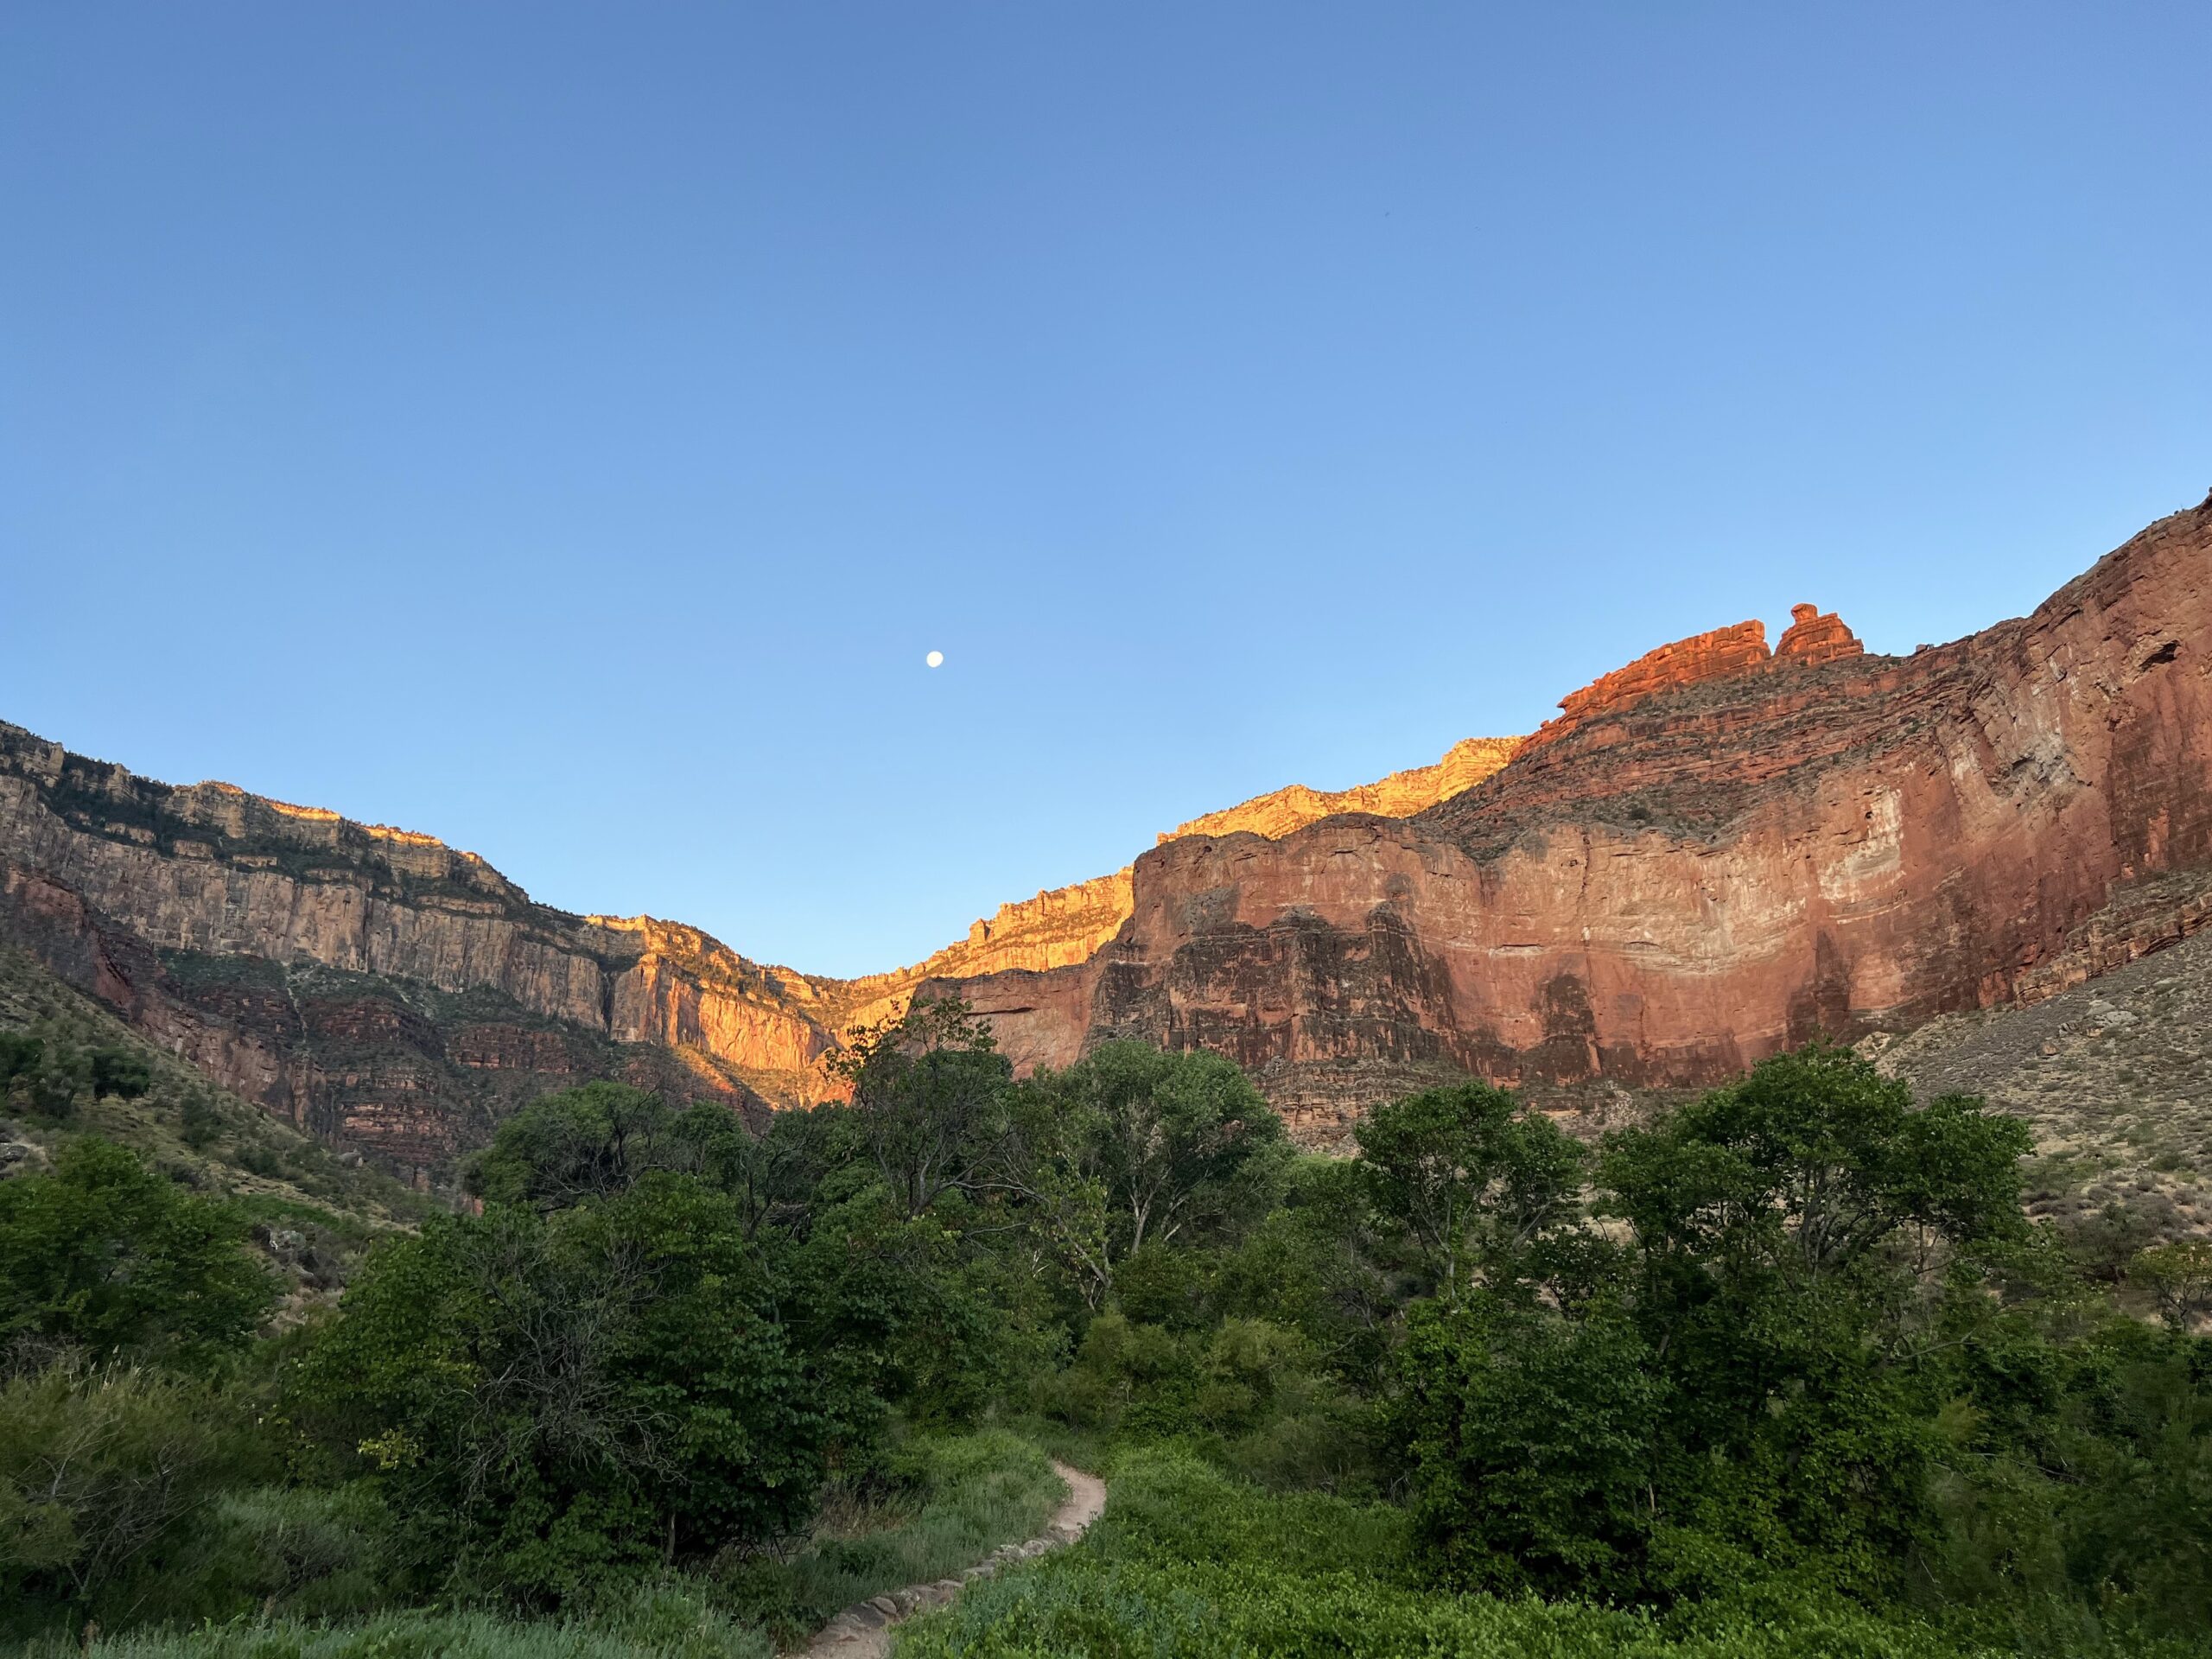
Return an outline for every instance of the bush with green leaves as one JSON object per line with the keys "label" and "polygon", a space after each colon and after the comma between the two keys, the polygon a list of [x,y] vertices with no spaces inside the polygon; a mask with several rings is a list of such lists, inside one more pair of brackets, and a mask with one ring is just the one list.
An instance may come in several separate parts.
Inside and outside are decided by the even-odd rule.
{"label": "bush with green leaves", "polygon": [[688,1177],[654,1171],[618,1193],[548,1215],[515,1205],[432,1221],[416,1236],[381,1245],[346,1292],[340,1313],[302,1363],[292,1395],[299,1414],[346,1470],[373,1483],[401,1530],[401,1566],[421,1587],[481,1586],[539,1606],[590,1598],[605,1581],[785,1535],[805,1521],[833,1452],[861,1411],[798,1351],[777,1313],[774,1281],[734,1200]]}
{"label": "bush with green leaves", "polygon": [[67,1611],[107,1618],[199,1613],[192,1563],[219,1497],[227,1485],[271,1472],[265,1448],[238,1399],[205,1382],[136,1367],[61,1363],[0,1383],[0,1630],[12,1615],[21,1635]]}
{"label": "bush with green leaves", "polygon": [[0,1185],[0,1357],[13,1352],[17,1362],[72,1349],[103,1359],[119,1357],[199,1366],[245,1344],[277,1299],[276,1280],[246,1246],[247,1224],[232,1207],[183,1192],[119,1145],[87,1135],[63,1146],[51,1169]]}

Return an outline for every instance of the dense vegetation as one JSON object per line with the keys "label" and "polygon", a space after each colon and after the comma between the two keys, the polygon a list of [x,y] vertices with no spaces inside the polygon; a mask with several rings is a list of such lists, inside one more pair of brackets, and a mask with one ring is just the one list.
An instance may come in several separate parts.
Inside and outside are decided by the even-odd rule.
{"label": "dense vegetation", "polygon": [[853,1097],[747,1135],[728,1114],[601,1083],[538,1102],[509,1121],[468,1173],[481,1210],[432,1216],[349,1257],[343,1300],[270,1321],[287,1288],[264,1220],[67,1122],[103,1084],[86,1073],[63,1102],[10,1083],[11,1106],[60,1122],[49,1164],[0,1184],[0,1598],[17,1635],[65,1641],[96,1620],[118,1653],[759,1653],[880,1589],[942,1574],[1038,1526],[1058,1491],[1039,1446],[1109,1472],[1109,1515],[1080,1548],[997,1580],[909,1630],[909,1654],[1890,1654],[2212,1651],[2212,1342],[2200,1337],[2212,1263],[2186,1243],[2143,1251],[2113,1287],[2021,1216],[2018,1126],[1957,1097],[1921,1107],[1847,1052],[1802,1052],[1591,1148],[1503,1091],[1470,1082],[1379,1107],[1345,1160],[1300,1157],[1247,1079],[1226,1060],[1120,1044],[1020,1084],[964,1007],[939,1002],[859,1035],[844,1061]]}

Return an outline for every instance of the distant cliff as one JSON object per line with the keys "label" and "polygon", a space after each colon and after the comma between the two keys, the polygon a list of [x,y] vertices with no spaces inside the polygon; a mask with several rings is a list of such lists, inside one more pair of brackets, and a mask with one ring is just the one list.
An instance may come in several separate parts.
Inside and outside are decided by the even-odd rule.
{"label": "distant cliff", "polygon": [[1463,1074],[1548,1084],[1696,1085],[1725,1077],[1788,1044],[1913,1027],[1941,1013],[2038,995],[2190,931],[2212,906],[2212,505],[2156,524],[2024,618],[1905,658],[1867,656],[1839,620],[1807,607],[1773,654],[1753,622],[1666,646],[1562,701],[1563,712],[1483,782],[1409,819],[1330,817],[1274,841],[1239,834],[1172,840],[1136,861],[1129,925],[1083,967],[961,981],[1024,1064],[1064,1064],[1103,1037],[1124,1035],[1232,1055],[1309,1136],[1327,1140],[1373,1100],[1425,1079]]}
{"label": "distant cliff", "polygon": [[1458,743],[1436,764],[1389,774],[1377,782],[1338,791],[1319,791],[1297,784],[1188,822],[1157,837],[1160,844],[1182,836],[1253,833],[1277,840],[1320,818],[1348,812],[1410,817],[1481,782],[1509,762],[1525,741],[1519,738],[1469,738]]}
{"label": "distant cliff", "polygon": [[[841,1086],[820,1065],[851,1026],[898,1014],[919,983],[1018,969],[1042,970],[1084,963],[1120,931],[1132,910],[1129,870],[1006,904],[961,941],[905,969],[844,981],[753,963],[697,929],[651,918],[572,915],[540,905],[479,857],[423,835],[254,796],[226,783],[165,785],[0,723],[0,932],[219,1082],[300,1126],[424,1176],[486,1138],[499,1117],[534,1095],[595,1077],[623,1077],[684,1098],[715,1098],[753,1112],[835,1096]],[[1407,804],[1431,804],[1439,785],[1402,790]]]}
{"label": "distant cliff", "polygon": [[646,921],[574,917],[537,904],[480,859],[432,838],[262,798],[221,783],[171,788],[0,724],[0,931],[225,1084],[327,1138],[376,1150],[402,1166],[428,1169],[486,1136],[491,1122],[517,1101],[571,1080],[615,1075],[754,1109],[809,1074],[831,1040],[803,1011],[807,992],[694,930]]}
{"label": "distant cliff", "polygon": [[1529,738],[1468,739],[1435,763],[1342,792],[1290,787],[1182,825],[1125,870],[1007,905],[919,964],[848,981],[753,963],[697,930],[653,919],[570,915],[538,904],[478,858],[432,838],[206,784],[174,788],[0,725],[0,933],[214,1077],[304,1128],[423,1173],[482,1141],[502,1114],[544,1089],[614,1075],[750,1113],[832,1095],[822,1062],[853,1025],[897,1014],[913,995],[958,990],[987,1013],[1019,1065],[1063,1065],[1112,1035],[1225,1052],[1246,1066],[1304,1135],[1326,1141],[1372,1102],[1427,1080],[1468,1074],[1541,1084],[1694,1085],[1811,1037],[1905,1030],[1941,1013],[2046,995],[2194,931],[2212,911],[2212,504],[2151,527],[2026,617],[1907,658],[1870,656],[1839,618],[1804,604],[1773,651],[1751,621],[1662,646],[1561,700],[1561,714]]}

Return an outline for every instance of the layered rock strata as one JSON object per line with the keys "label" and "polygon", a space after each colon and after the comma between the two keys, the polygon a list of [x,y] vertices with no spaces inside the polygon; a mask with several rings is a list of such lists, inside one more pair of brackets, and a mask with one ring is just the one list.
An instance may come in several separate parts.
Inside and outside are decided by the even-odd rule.
{"label": "layered rock strata", "polygon": [[[1776,654],[1751,623],[1663,648],[1563,701],[1563,713],[1485,781],[1410,819],[1331,817],[1274,841],[1251,835],[1186,837],[1147,852],[1135,866],[1130,925],[1081,968],[986,976],[956,987],[993,1014],[1007,1048],[1027,1064],[1064,1065],[1103,1038],[1123,1035],[1233,1055],[1309,1135],[1324,1139],[1373,1100],[1417,1080],[1471,1073],[1506,1082],[1691,1087],[1721,1078],[1788,1044],[1910,1027],[1942,1012],[2005,1002],[2146,940],[2181,936],[2198,885],[2179,880],[2171,917],[2145,899],[2152,878],[2212,867],[2212,505],[2153,525],[2024,618],[1905,658],[1868,656],[1838,620],[1805,607]],[[2122,921],[2096,923],[2120,895],[2133,894]]]}
{"label": "layered rock strata", "polygon": [[1470,740],[1437,763],[1349,791],[1281,791],[1186,825],[1122,872],[1003,906],[958,944],[899,972],[841,982],[753,963],[696,930],[651,919],[573,916],[537,904],[480,860],[430,838],[207,785],[171,788],[0,725],[0,931],[222,1082],[302,1125],[420,1171],[439,1166],[531,1094],[589,1076],[620,1076],[747,1110],[826,1097],[822,1061],[852,1024],[897,1013],[912,995],[957,990],[988,1014],[1018,1065],[1062,1065],[1116,1035],[1225,1052],[1249,1069],[1303,1135],[1325,1141],[1377,1098],[1458,1075],[1548,1085],[1697,1086],[1811,1037],[1905,1030],[1937,1014],[2043,996],[2195,931],[2212,912],[2211,503],[2152,526],[2026,617],[1907,658],[1871,656],[1838,617],[1802,605],[1773,652],[1752,621],[1666,645],[1562,700],[1560,715],[1528,740]]}
{"label": "layered rock strata", "polygon": [[753,1110],[810,1071],[832,1043],[780,977],[694,930],[650,921],[573,917],[538,905],[480,859],[426,836],[255,797],[220,783],[172,789],[0,725],[0,931],[223,1084],[328,1139],[374,1150],[404,1168],[428,1170],[486,1137],[491,1122],[521,1098],[589,1077],[620,1077]]}
{"label": "layered rock strata", "polygon": [[1159,843],[1193,835],[1217,836],[1249,832],[1277,840],[1324,817],[1351,812],[1408,817],[1471,788],[1506,765],[1526,741],[1520,738],[1470,738],[1455,744],[1438,763],[1390,774],[1377,782],[1338,791],[1320,791],[1297,784],[1185,823],[1158,837]]}
{"label": "layered rock strata", "polygon": [[[623,1077],[678,1097],[721,1099],[748,1112],[834,1097],[842,1087],[821,1065],[851,1027],[899,1014],[919,984],[1012,969],[1043,970],[1083,964],[1120,931],[1131,912],[1129,870],[1002,906],[958,943],[906,969],[848,981],[752,963],[699,930],[650,918],[572,915],[540,905],[479,857],[428,836],[257,796],[221,782],[178,787],[151,781],[0,723],[0,931],[216,1080],[330,1141],[368,1150],[422,1177],[486,1140],[499,1118],[534,1095],[596,1077]],[[1484,765],[1480,740],[1433,766],[1368,788],[1411,806],[1430,804]]]}

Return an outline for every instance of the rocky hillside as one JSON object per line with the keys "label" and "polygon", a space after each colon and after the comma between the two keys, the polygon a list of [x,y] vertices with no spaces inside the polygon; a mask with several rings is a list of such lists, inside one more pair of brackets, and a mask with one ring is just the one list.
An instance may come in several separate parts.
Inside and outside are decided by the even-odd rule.
{"label": "rocky hillside", "polygon": [[1629,1088],[1696,1086],[1813,1036],[1909,1031],[1940,1015],[2047,995],[2193,929],[2202,912],[2193,875],[2212,865],[2212,505],[2155,524],[2024,618],[1904,658],[1867,656],[1837,620],[1806,608],[1774,652],[1753,623],[1668,646],[1564,701],[1561,714],[1484,781],[1413,817],[1331,817],[1274,841],[1250,835],[1183,837],[1136,861],[1129,925],[1084,965],[962,982],[1025,1064],[1062,1064],[1109,1034],[1218,1050],[1238,1059],[1310,1138],[1327,1139],[1373,1099],[1427,1078],[1466,1074],[1554,1085],[1607,1079]]}
{"label": "rocky hillside", "polygon": [[[0,936],[213,1081],[327,1143],[365,1150],[409,1180],[426,1180],[524,1100],[590,1077],[622,1077],[684,1098],[720,1098],[747,1112],[814,1101],[836,1092],[820,1062],[851,1026],[898,1014],[919,983],[1005,971],[1079,966],[1120,931],[1132,907],[1129,870],[1005,905],[959,942],[906,969],[850,981],[819,977],[751,962],[698,930],[649,918],[576,917],[538,904],[480,858],[423,835],[251,795],[226,783],[165,785],[0,723]],[[1231,810],[1284,823],[1282,799],[1393,798],[1425,806],[1483,772],[1491,751],[1478,740],[1438,765],[1339,797],[1290,790]]]}
{"label": "rocky hillside", "polygon": [[1561,700],[1561,715],[1527,739],[1469,739],[1435,764],[1343,792],[1288,788],[1185,824],[1122,872],[1009,904],[920,964],[851,981],[755,963],[697,930],[652,919],[569,915],[537,904],[480,860],[431,838],[208,785],[174,788],[0,725],[0,937],[226,1088],[329,1143],[364,1149],[408,1176],[442,1167],[523,1099],[579,1079],[614,1075],[752,1112],[826,1096],[822,1060],[852,1025],[895,1014],[918,991],[960,990],[989,1014],[1020,1065],[1064,1064],[1109,1035],[1225,1052],[1249,1069],[1307,1139],[1331,1141],[1371,1102],[1425,1081],[1471,1073],[1557,1091],[1691,1088],[1809,1037],[1909,1033],[1942,1016],[2047,998],[2191,932],[2212,907],[2212,610],[2205,594],[2212,503],[2151,527],[2026,617],[1904,658],[1869,656],[1840,619],[1805,605],[1773,650],[1754,621],[1668,645]]}

